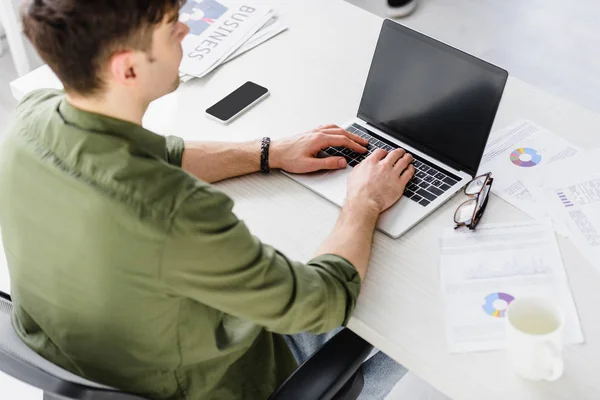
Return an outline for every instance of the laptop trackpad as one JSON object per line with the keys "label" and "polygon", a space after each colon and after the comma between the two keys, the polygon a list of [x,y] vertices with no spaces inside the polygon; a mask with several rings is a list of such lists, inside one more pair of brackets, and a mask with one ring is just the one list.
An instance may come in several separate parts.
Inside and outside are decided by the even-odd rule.
{"label": "laptop trackpad", "polygon": [[319,193],[337,205],[342,206],[346,195],[346,186],[348,177],[352,170],[349,166],[344,169],[326,172],[317,178],[310,181],[309,188]]}

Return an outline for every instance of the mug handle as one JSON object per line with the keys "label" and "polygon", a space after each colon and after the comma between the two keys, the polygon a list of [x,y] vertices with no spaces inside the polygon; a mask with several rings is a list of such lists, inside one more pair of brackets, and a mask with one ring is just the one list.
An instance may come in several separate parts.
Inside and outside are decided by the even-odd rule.
{"label": "mug handle", "polygon": [[564,369],[564,364],[561,352],[558,346],[552,342],[548,341],[549,342],[544,343],[546,351],[547,351],[549,360],[551,361],[551,365],[548,369],[548,374],[545,380],[548,381],[554,381],[558,379],[563,375]]}

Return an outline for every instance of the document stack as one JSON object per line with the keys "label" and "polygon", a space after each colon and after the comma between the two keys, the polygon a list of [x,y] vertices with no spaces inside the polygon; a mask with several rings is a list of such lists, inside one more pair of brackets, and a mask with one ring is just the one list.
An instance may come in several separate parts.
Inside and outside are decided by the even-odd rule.
{"label": "document stack", "polygon": [[219,66],[231,60],[282,32],[287,29],[281,22],[273,10],[267,6],[257,5],[237,1],[197,0],[188,0],[180,11],[180,21],[184,23],[190,28],[190,32],[183,41],[183,57],[180,69],[180,78],[183,83],[195,78],[201,78]]}

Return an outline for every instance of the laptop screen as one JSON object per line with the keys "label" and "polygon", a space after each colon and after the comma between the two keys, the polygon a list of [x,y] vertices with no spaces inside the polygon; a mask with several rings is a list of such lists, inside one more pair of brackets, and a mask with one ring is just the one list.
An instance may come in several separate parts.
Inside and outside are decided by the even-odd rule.
{"label": "laptop screen", "polygon": [[360,118],[402,141],[453,167],[473,175],[477,172],[504,88],[508,75],[506,71],[387,19],[383,25],[364,90],[358,114]]}

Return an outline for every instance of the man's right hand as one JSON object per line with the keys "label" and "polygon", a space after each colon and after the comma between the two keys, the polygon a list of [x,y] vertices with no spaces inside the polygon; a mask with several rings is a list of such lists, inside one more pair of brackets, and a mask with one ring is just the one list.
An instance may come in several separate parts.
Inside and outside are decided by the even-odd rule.
{"label": "man's right hand", "polygon": [[411,155],[400,149],[388,153],[384,150],[378,149],[353,169],[347,183],[347,196],[341,213],[335,228],[331,235],[323,244],[317,254],[335,254],[342,257],[352,263],[363,280],[366,276],[371,250],[373,235],[379,215],[398,201],[401,197],[406,186],[415,173],[415,169],[411,164],[413,160]]}
{"label": "man's right hand", "polygon": [[413,157],[400,148],[389,153],[381,149],[377,149],[357,166],[353,170],[348,180],[346,201],[354,205],[359,204],[374,210],[379,214],[394,205],[401,197],[406,186],[415,173],[415,169],[412,165]]}

